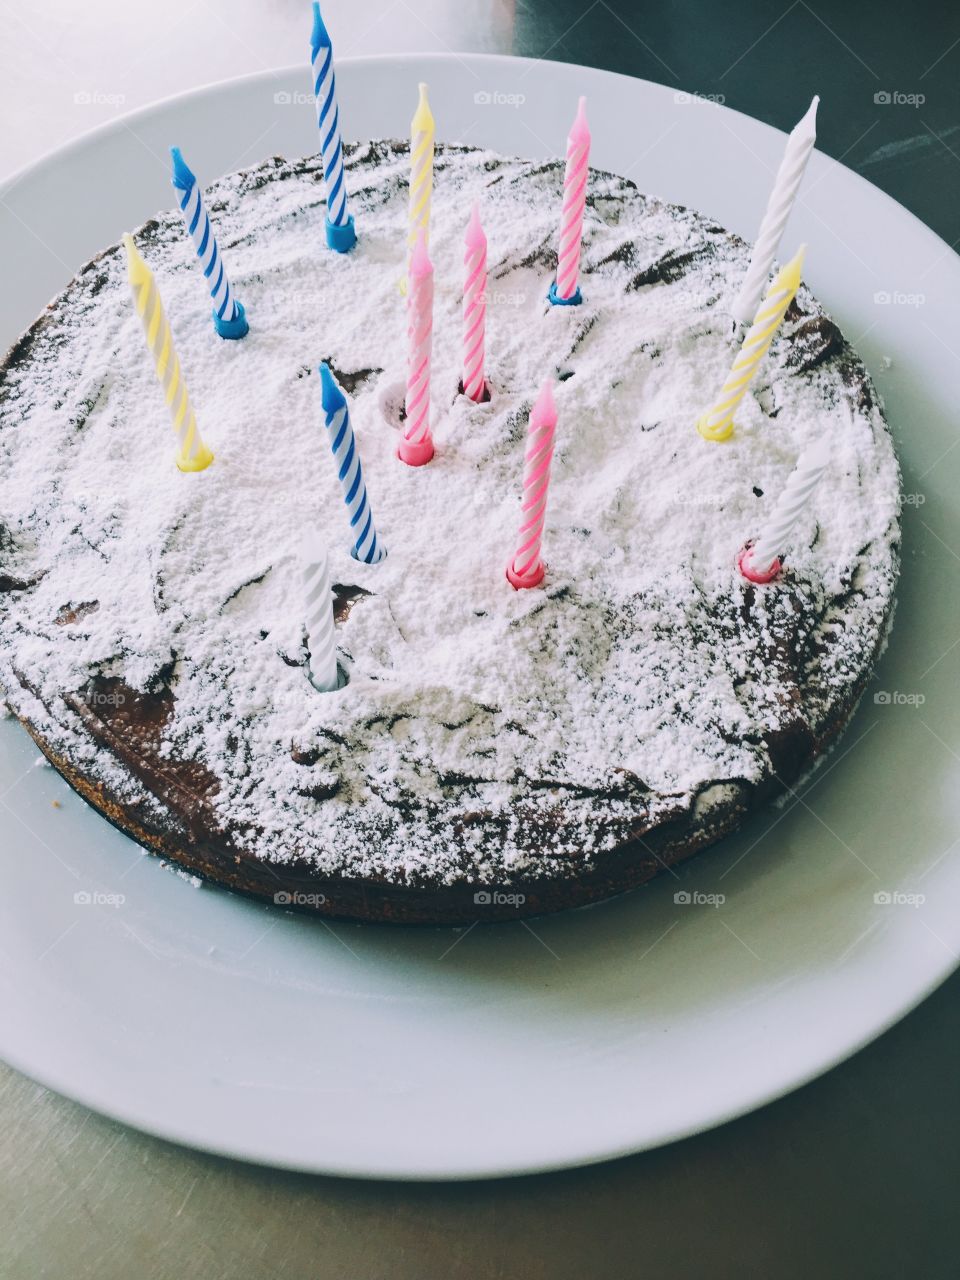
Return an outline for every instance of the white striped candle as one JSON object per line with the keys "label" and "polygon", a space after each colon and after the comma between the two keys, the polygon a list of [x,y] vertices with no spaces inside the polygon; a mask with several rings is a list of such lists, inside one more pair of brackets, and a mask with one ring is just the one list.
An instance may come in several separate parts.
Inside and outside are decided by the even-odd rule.
{"label": "white striped candle", "polygon": [[356,242],[353,216],[348,213],[339,112],[331,41],[322,19],[319,3],[315,0],[313,7],[313,26],[311,40],[311,59],[318,126],[321,146],[321,155],[327,199],[326,235],[328,246],[338,252],[347,252]]}
{"label": "white striped candle", "polygon": [[815,96],[805,114],[790,134],[783,157],[754,246],[746,275],[730,311],[739,325],[748,325],[753,318],[767,282],[787,220],[793,207],[799,187],[816,140],[816,115],[819,99]]}
{"label": "white striped candle", "polygon": [[192,239],[214,304],[213,319],[217,332],[222,338],[237,339],[245,336],[249,328],[242,305],[234,297],[215,235],[202,199],[198,181],[183,159],[179,148],[173,147],[171,151],[173,162],[173,183],[187,229]]}
{"label": "white striped candle", "polygon": [[340,674],[338,666],[332,593],[327,552],[316,536],[308,535],[304,540],[300,554],[305,629],[307,636],[309,678],[315,689],[321,692],[333,691],[340,687]]}
{"label": "white striped candle", "polygon": [[738,561],[741,571],[751,582],[764,583],[771,581],[781,569],[780,557],[786,548],[791,533],[809,504],[814,492],[831,461],[831,453],[827,441],[822,441],[803,452],[771,514],[755,542],[741,551]]}
{"label": "white striped candle", "polygon": [[351,553],[356,559],[368,564],[377,563],[385,557],[386,551],[377,534],[363,476],[361,462],[352,426],[346,398],[326,363],[320,365],[322,405],[333,457],[347,510],[353,541]]}

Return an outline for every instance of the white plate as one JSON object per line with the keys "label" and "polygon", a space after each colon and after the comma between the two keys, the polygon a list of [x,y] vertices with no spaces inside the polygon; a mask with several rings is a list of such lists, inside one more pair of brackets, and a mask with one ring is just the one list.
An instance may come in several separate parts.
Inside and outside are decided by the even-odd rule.
{"label": "white plate", "polygon": [[[815,153],[786,241],[809,241],[809,277],[876,373],[901,443],[908,495],[905,564],[897,625],[875,689],[892,693],[887,705],[869,695],[841,746],[799,798],[655,885],[598,908],[522,924],[459,931],[323,925],[186,883],[119,834],[74,796],[11,721],[0,724],[3,840],[0,903],[0,1053],[48,1086],[145,1130],[198,1147],[282,1166],[360,1176],[455,1178],[548,1169],[640,1150],[719,1123],[793,1088],[847,1056],[904,1014],[954,968],[960,948],[960,863],[953,852],[960,804],[957,699],[960,452],[956,445],[960,262],[926,227],[851,172]],[[419,78],[429,79],[441,139],[486,143],[510,153],[561,154],[578,93],[589,95],[595,163],[632,176],[642,188],[708,211],[742,234],[753,235],[784,140],[771,129],[722,108],[688,101],[659,86],[583,68],[502,58],[437,57],[356,60],[339,66],[343,118],[351,136],[404,135]],[[84,259],[171,200],[165,149],[177,140],[206,178],[275,153],[313,150],[316,131],[306,93],[305,68],[213,87],[124,119],[41,162],[3,190],[0,338],[12,339]],[[679,893],[727,896],[722,906],[674,902]],[[923,904],[875,902],[876,894],[925,896]]]}

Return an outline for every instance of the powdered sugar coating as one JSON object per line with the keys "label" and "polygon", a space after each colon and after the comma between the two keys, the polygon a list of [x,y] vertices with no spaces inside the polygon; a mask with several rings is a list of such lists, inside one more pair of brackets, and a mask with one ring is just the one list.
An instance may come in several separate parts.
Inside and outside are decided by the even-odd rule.
{"label": "powdered sugar coating", "polygon": [[[195,476],[177,471],[168,419],[130,299],[121,252],[110,249],[77,278],[6,367],[0,388],[0,573],[17,587],[0,593],[0,683],[14,710],[78,767],[161,816],[164,808],[90,734],[64,699],[101,674],[143,690],[169,684],[176,698],[162,748],[171,758],[200,760],[220,784],[209,803],[238,848],[266,860],[401,882],[512,881],[528,874],[572,875],[634,832],[678,813],[699,820],[771,776],[771,737],[799,716],[817,736],[866,677],[883,636],[897,575],[899,474],[888,430],[858,363],[803,289],[725,444],[704,442],[693,425],[720,385],[735,352],[728,307],[749,259],[746,247],[700,215],[643,196],[621,178],[593,173],[585,224],[580,307],[548,306],[563,170],[464,148],[438,147],[431,233],[436,282],[433,401],[436,459],[415,469],[396,460],[398,433],[379,408],[385,389],[403,380],[407,149],[391,143],[350,148],[346,172],[360,239],[346,256],[324,248],[324,203],[318,163],[277,161],[215,183],[206,200],[252,328],[240,343],[216,338],[202,281],[175,207],[135,237],[156,276],[213,465]],[[545,586],[517,593],[504,579],[517,524],[526,418],[539,385],[556,372],[559,423],[544,547]],[[306,675],[297,552],[307,523],[329,544],[334,582],[363,589],[338,632],[350,684],[332,695],[314,692]],[[827,437],[836,459],[794,535],[785,583],[756,591],[738,576],[734,556],[762,522],[804,447]],[[323,425],[317,364],[324,358],[344,377],[374,517],[390,555],[378,566],[355,563]],[[487,406],[458,397],[463,233],[478,198],[488,239]]]}

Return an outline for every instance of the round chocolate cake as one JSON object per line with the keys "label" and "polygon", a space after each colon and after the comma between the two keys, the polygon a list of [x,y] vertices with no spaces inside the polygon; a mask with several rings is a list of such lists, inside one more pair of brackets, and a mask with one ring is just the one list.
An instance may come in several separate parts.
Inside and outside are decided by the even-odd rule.
{"label": "round chocolate cake", "polygon": [[[694,423],[718,391],[737,348],[729,307],[748,263],[748,246],[702,215],[643,195],[625,178],[591,171],[583,242],[581,306],[549,306],[563,168],[456,146],[437,147],[430,248],[435,268],[434,461],[413,469],[396,458],[405,356],[403,277],[409,151],[404,143],[378,142],[347,148],[347,179],[359,240],[348,255],[326,250],[320,162],[277,158],[214,184],[206,201],[251,331],[236,343],[216,337],[198,265],[176,208],[139,228],[134,239],[157,279],[202,433],[217,459],[205,471],[184,475],[173,463],[174,443],[117,244],[86,265],[0,365],[0,688],[8,705],[71,784],[124,832],[194,872],[242,892],[335,917],[400,922],[463,922],[553,911],[621,893],[716,840],[810,769],[850,718],[887,636],[898,568],[900,474],[877,396],[861,362],[814,298],[802,286],[723,444],[703,440]],[[553,375],[559,418],[539,589],[515,591],[504,577],[518,521],[525,435],[532,399]],[[387,555],[378,565],[356,562],[323,422],[317,366],[325,359],[348,396],[372,509]],[[754,586],[737,571],[737,552],[759,529],[805,447],[827,440],[833,461],[792,536],[777,580]],[[321,694],[309,683],[298,548],[306,528],[329,546],[344,688]],[[489,243],[487,404],[458,395],[464,229],[478,199]]]}

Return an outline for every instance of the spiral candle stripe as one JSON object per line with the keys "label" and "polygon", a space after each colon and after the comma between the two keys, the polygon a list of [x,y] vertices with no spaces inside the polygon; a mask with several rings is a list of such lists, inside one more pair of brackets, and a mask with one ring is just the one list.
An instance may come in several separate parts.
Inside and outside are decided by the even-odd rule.
{"label": "spiral candle stripe", "polygon": [[199,183],[183,159],[179,148],[173,147],[171,151],[173,162],[173,182],[187,229],[194,243],[214,305],[214,322],[221,336],[236,338],[244,336],[248,329],[241,306],[234,297],[214,233],[200,193]]}
{"label": "spiral candle stripe", "polygon": [[[321,153],[327,199],[328,245],[342,252],[351,247],[355,240],[347,207],[347,198],[332,45],[321,16],[319,2],[313,4],[313,27],[311,41],[311,56],[318,126],[321,143]],[[342,229],[338,234],[334,228]]]}
{"label": "spiral candle stripe", "polygon": [[744,575],[757,582],[768,581],[780,570],[779,555],[783,552],[790,534],[803,513],[831,460],[830,451],[825,441],[806,450],[801,456],[763,530],[753,545],[741,553],[740,564]]}
{"label": "spiral candle stripe", "polygon": [[430,382],[433,326],[434,282],[433,268],[427,252],[425,234],[421,231],[410,262],[408,306],[408,363],[403,434],[398,451],[401,459],[410,465],[418,466],[432,459],[434,450],[430,428]]}
{"label": "spiral candle stripe", "polygon": [[428,85],[420,82],[418,105],[411,123],[411,164],[408,221],[408,257],[412,256],[421,233],[428,246],[433,179],[435,123],[427,97]]}
{"label": "spiral candle stripe", "polygon": [[768,349],[790,303],[794,297],[800,284],[805,246],[801,246],[794,258],[780,270],[772,282],[720,392],[719,400],[698,420],[698,429],[705,439],[719,442],[727,439],[732,431],[735,412]]}
{"label": "spiral candle stripe", "polygon": [[815,96],[806,113],[790,134],[753,250],[746,275],[732,307],[732,313],[738,324],[745,325],[749,323],[755,312],[768,278],[787,221],[793,206],[800,183],[816,140],[816,115],[819,98]]}
{"label": "spiral candle stripe", "polygon": [[354,543],[351,554],[358,560],[368,564],[378,563],[386,556],[386,550],[376,532],[346,399],[325,362],[320,365],[322,404],[333,457],[347,510]]}
{"label": "spiral candle stripe", "polygon": [[555,293],[560,302],[569,302],[577,296],[582,233],[588,173],[588,165],[591,137],[586,117],[585,97],[580,97],[577,115],[568,137],[558,252],[558,263]]}
{"label": "spiral candle stripe", "polygon": [[475,204],[466,233],[464,263],[466,275],[462,305],[463,327],[463,357],[462,380],[464,394],[477,404],[483,399],[485,390],[484,369],[485,339],[486,290],[487,280],[486,271],[487,241],[479,218],[479,208]]}
{"label": "spiral candle stripe", "polygon": [[332,593],[330,581],[328,558],[325,550],[315,538],[306,538],[301,551],[301,563],[305,617],[309,658],[309,677],[315,689],[321,692],[335,691],[340,686],[340,675],[338,667]]}
{"label": "spiral candle stripe", "polygon": [[202,440],[174,347],[170,327],[164,312],[154,277],[138,252],[130,235],[126,234],[123,239],[127,257],[128,275],[137,312],[141,319],[148,347],[154,359],[156,374],[162,386],[178,442],[177,466],[183,471],[201,471],[213,462],[213,455]]}
{"label": "spiral candle stripe", "polygon": [[551,381],[547,379],[530,414],[523,480],[522,514],[517,536],[516,551],[507,569],[507,578],[516,589],[537,586],[544,578],[545,568],[541,559],[541,548],[557,420]]}

